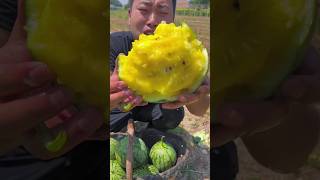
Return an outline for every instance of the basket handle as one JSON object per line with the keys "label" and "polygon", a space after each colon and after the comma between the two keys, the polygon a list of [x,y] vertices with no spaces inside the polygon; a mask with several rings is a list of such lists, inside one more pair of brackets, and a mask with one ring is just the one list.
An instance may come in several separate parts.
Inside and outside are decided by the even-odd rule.
{"label": "basket handle", "polygon": [[128,139],[127,155],[126,164],[126,174],[127,180],[132,180],[133,178],[133,171],[132,173],[133,167],[133,150],[134,132],[134,123],[132,119],[129,119],[127,127]]}

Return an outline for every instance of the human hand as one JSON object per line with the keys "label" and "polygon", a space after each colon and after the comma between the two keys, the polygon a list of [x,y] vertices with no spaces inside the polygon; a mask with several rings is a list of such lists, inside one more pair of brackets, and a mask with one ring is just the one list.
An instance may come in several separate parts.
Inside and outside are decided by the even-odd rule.
{"label": "human hand", "polygon": [[199,101],[204,97],[208,96],[210,92],[210,86],[209,79],[210,78],[206,77],[203,82],[199,87],[194,93],[185,93],[183,94],[178,97],[177,101],[167,103],[163,103],[161,106],[165,109],[176,109],[185,105],[190,105]]}
{"label": "human hand", "polygon": [[141,96],[136,96],[132,91],[128,89],[127,85],[122,81],[119,79],[118,72],[118,64],[116,60],[115,68],[110,77],[110,110],[121,107],[124,104],[130,104],[131,107],[138,106],[142,106],[147,104],[145,103],[144,103]]}

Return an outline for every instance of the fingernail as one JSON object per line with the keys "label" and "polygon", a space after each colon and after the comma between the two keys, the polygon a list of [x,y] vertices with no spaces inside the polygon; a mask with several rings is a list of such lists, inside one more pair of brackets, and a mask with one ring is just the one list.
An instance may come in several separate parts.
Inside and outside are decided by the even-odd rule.
{"label": "fingernail", "polygon": [[30,65],[31,67],[31,68],[27,76],[24,80],[24,83],[32,87],[38,86],[47,81],[54,78],[54,77],[55,76],[50,73],[47,65],[43,63],[38,62],[34,62]]}
{"label": "fingernail", "polygon": [[127,86],[124,82],[120,81],[121,82],[117,82],[117,87],[120,91],[121,90],[127,87]]}
{"label": "fingernail", "polygon": [[124,94],[128,97],[133,95],[132,91],[131,91],[127,89],[128,90],[124,90]]}
{"label": "fingernail", "polygon": [[122,102],[127,103],[131,101],[131,99],[129,98],[127,98]]}
{"label": "fingernail", "polygon": [[132,101],[131,100],[132,104],[137,105],[140,103],[141,103],[142,99],[139,95],[138,97],[135,97]]}
{"label": "fingernail", "polygon": [[51,94],[49,96],[50,101],[53,106],[55,107],[59,107],[69,105],[67,104],[71,102],[71,94],[68,92],[64,90],[61,89],[57,90]]}

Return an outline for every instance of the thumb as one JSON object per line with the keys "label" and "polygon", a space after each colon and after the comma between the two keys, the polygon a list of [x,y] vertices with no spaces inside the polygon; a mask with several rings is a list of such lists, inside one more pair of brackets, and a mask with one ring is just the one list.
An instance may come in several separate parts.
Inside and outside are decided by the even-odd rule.
{"label": "thumb", "polygon": [[26,38],[26,32],[24,28],[26,19],[25,18],[25,0],[19,0],[18,2],[18,6],[17,17],[12,31],[10,36],[9,41],[14,41],[25,40]]}

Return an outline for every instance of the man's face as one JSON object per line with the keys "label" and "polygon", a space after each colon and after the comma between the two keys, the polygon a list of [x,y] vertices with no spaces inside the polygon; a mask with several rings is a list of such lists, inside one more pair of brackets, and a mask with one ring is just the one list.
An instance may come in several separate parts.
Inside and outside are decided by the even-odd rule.
{"label": "man's face", "polygon": [[143,33],[146,34],[152,34],[154,31],[156,27],[161,21],[165,21],[169,23],[173,22],[174,18],[173,7],[172,0],[134,0],[132,6],[132,7],[129,11],[129,26],[134,35],[134,38],[137,39],[139,35]]}

